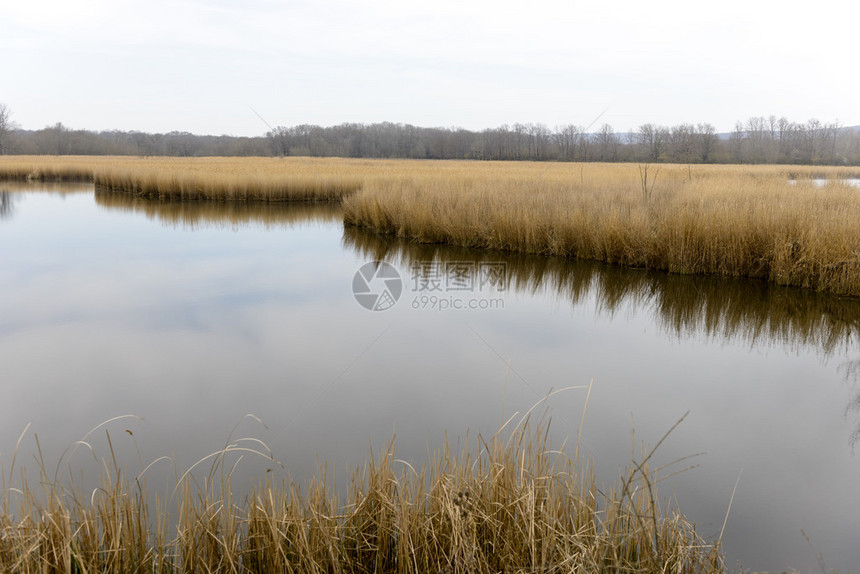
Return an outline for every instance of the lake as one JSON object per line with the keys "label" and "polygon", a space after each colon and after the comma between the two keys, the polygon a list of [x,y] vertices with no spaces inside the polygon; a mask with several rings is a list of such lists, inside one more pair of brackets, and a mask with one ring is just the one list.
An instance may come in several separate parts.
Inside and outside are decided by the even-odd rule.
{"label": "lake", "polygon": [[[652,467],[670,464],[659,487],[660,498],[672,499],[707,539],[718,537],[737,483],[722,542],[731,567],[756,570],[817,569],[820,555],[828,568],[846,570],[860,565],[860,459],[854,449],[860,426],[860,302],[752,281],[655,273],[591,263],[414,244],[343,226],[338,206],[329,204],[241,205],[153,203],[77,185],[0,183],[0,385],[0,461],[7,473],[19,434],[31,423],[18,451],[19,465],[35,465],[35,434],[50,468],[61,457],[75,469],[98,466],[88,448],[74,446],[90,429],[112,417],[135,414],[106,424],[121,463],[136,469],[167,454],[174,461],[155,464],[151,477],[171,476],[241,436],[262,440],[283,465],[248,454],[238,466],[237,483],[249,483],[269,473],[305,482],[324,458],[339,475],[395,436],[397,457],[420,465],[443,440],[493,433],[515,412],[523,413],[554,389],[572,387],[546,400],[555,445],[574,442],[582,420],[582,445],[602,480],[613,481],[643,444],[649,449],[686,412],[688,416],[657,450]],[[100,457],[104,456],[104,428],[86,441]]]}

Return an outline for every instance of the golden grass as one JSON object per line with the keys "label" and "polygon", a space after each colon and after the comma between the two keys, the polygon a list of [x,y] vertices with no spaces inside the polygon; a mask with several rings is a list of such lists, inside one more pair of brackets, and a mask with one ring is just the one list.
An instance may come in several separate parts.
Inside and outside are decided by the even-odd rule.
{"label": "golden grass", "polygon": [[[102,188],[95,188],[95,203],[104,209],[143,214],[147,218],[159,221],[170,226],[192,229],[204,227],[224,227],[235,228],[242,225],[260,224],[268,228],[282,228],[306,225],[317,223],[339,223],[342,219],[342,210],[336,202],[221,202],[168,200],[154,201],[124,193],[118,193]],[[93,191],[90,185],[89,192]]]}
{"label": "golden grass", "polygon": [[100,158],[60,156],[0,156],[0,180],[23,181],[52,181],[89,182],[93,180],[93,169],[96,164],[104,160]]}
{"label": "golden grass", "polygon": [[809,181],[810,176],[844,177],[856,174],[837,169],[766,166],[762,167],[712,166],[651,166],[646,189],[639,166],[611,164],[499,164],[491,171],[484,168],[451,170],[442,176],[423,173],[368,180],[360,192],[344,199],[344,222],[421,242],[588,259],[677,273],[762,278],[780,284],[860,297],[860,190],[838,181],[819,188]]}
{"label": "golden grass", "polygon": [[809,180],[814,177],[837,179],[860,176],[860,171],[841,168],[789,166],[713,166],[659,165],[643,166],[631,164],[595,164],[293,158],[101,158],[1,157],[0,177],[75,179],[88,172],[97,186],[153,199],[197,199],[233,201],[343,200],[345,222],[416,241],[595,260],[678,273],[762,278],[775,283],[860,297],[860,189],[836,181],[820,188]]}
{"label": "golden grass", "polygon": [[368,162],[343,160],[256,158],[192,158],[66,157],[21,157],[9,156],[0,158],[0,179],[39,181],[93,181],[96,186],[149,199],[276,202],[285,201],[321,201],[338,200],[360,188]]}
{"label": "golden grass", "polygon": [[[103,485],[87,497],[54,482],[43,469],[37,490],[5,484],[0,525],[0,571],[12,573],[95,572],[300,572],[395,573],[600,572],[726,572],[718,541],[706,544],[678,511],[657,503],[655,473],[648,469],[652,451],[643,453],[611,488],[599,489],[590,465],[551,447],[546,424],[530,425],[527,417],[486,439],[480,438],[457,453],[447,443],[420,469],[395,458],[394,442],[350,475],[345,498],[336,493],[324,471],[303,490],[297,484],[263,481],[243,500],[234,500],[228,471],[219,482],[217,468],[227,466],[225,456],[231,451],[253,451],[234,442],[217,455],[203,486],[194,486],[188,472],[178,479],[175,491],[175,527],[169,526],[168,505],[157,501],[152,513],[142,473],[130,480],[111,454],[104,461]],[[263,446],[255,454],[270,456]]]}

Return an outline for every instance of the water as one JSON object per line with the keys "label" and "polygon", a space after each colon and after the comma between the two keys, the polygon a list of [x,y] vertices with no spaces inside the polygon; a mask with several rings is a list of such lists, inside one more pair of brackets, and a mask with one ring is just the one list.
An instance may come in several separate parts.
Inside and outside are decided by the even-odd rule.
{"label": "water", "polygon": [[[171,475],[224,446],[230,436],[262,439],[284,465],[247,453],[237,472],[249,482],[267,471],[305,481],[315,471],[317,455],[333,461],[337,472],[364,460],[369,448],[379,449],[396,432],[397,457],[420,463],[444,438],[494,432],[511,413],[524,412],[552,389],[593,384],[583,426],[583,444],[603,480],[611,481],[630,459],[633,444],[651,446],[688,410],[690,414],[655,454],[654,467],[699,453],[662,473],[697,465],[660,483],[661,497],[673,498],[706,538],[719,535],[736,480],[738,485],[723,539],[730,563],[754,570],[817,569],[819,552],[829,568],[846,570],[860,565],[860,463],[853,447],[860,423],[860,302],[772,286],[763,282],[680,276],[541,258],[416,245],[341,226],[338,208],[326,205],[222,206],[203,204],[154,204],[77,187],[0,184],[0,397],[0,461],[7,472],[18,435],[32,422],[20,448],[18,464],[33,464],[36,433],[49,467],[93,427],[115,415],[135,414],[106,425],[122,463],[137,469],[165,454],[175,462],[158,462],[149,473]],[[367,311],[352,293],[356,270],[372,259],[391,263],[403,279],[399,300],[389,310]],[[554,395],[549,401],[556,441],[577,435],[586,394],[581,388]],[[87,446],[63,456],[75,469],[96,465]],[[104,428],[87,439],[98,457],[105,456]],[[444,265],[460,261],[460,283],[447,276]],[[370,285],[377,294],[386,284],[378,278]],[[491,272],[502,265],[505,282]]]}
{"label": "water", "polygon": [[[824,187],[832,183],[838,183],[847,185],[853,187],[860,187],[860,179],[856,178],[847,178],[838,180],[822,178],[814,178],[807,180],[817,187]],[[794,185],[803,180],[792,179],[788,182]]]}

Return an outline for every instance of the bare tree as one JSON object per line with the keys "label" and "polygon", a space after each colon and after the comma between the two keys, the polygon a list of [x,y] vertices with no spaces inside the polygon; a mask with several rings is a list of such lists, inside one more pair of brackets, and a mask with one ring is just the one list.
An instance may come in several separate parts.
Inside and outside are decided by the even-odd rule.
{"label": "bare tree", "polygon": [[611,161],[613,162],[618,160],[618,148],[620,144],[619,136],[615,132],[610,124],[606,123],[602,125],[599,131],[595,136],[597,157],[598,161]]}
{"label": "bare tree", "polygon": [[746,148],[745,153],[746,161],[753,163],[768,163],[776,161],[778,150],[778,144],[775,139],[776,120],[774,116],[767,120],[763,115],[758,117],[750,117],[747,121],[745,127],[745,132]]}
{"label": "bare tree", "polygon": [[5,146],[8,135],[14,127],[11,118],[11,113],[5,103],[0,103],[0,156],[5,152]]}
{"label": "bare tree", "polygon": [[746,137],[744,126],[739,120],[735,125],[735,126],[729,137],[729,143],[731,158],[735,163],[741,163],[744,159],[743,150]]}
{"label": "bare tree", "polygon": [[717,146],[718,140],[715,127],[709,123],[700,123],[697,125],[698,143],[698,148],[700,161],[706,163],[711,160]]}
{"label": "bare tree", "polygon": [[571,161],[576,157],[576,152],[579,136],[582,130],[578,125],[568,124],[570,125],[560,126],[556,128],[556,142],[560,151],[560,159]]}
{"label": "bare tree", "polygon": [[289,155],[290,149],[290,134],[289,129],[283,126],[279,126],[266,133],[266,135],[270,142],[273,150],[275,154],[281,157]]}
{"label": "bare tree", "polygon": [[640,126],[638,130],[638,140],[641,150],[641,156],[650,161],[660,161],[664,159],[666,149],[666,141],[668,138],[668,130],[664,127],[648,123]]}
{"label": "bare tree", "polygon": [[699,157],[696,138],[697,133],[695,125],[689,124],[678,124],[670,129],[668,140],[668,154],[671,161],[679,163],[692,163]]}

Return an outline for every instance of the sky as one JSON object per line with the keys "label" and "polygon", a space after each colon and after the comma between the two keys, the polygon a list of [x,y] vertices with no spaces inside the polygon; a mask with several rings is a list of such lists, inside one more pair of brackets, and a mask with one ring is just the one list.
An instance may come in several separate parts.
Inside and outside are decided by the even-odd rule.
{"label": "sky", "polygon": [[60,122],[69,128],[97,130],[186,131],[199,134],[256,136],[278,125],[395,122],[427,127],[459,127],[476,130],[521,122],[598,127],[607,122],[620,132],[645,124],[711,123],[720,131],[730,131],[738,119],[774,115],[801,122],[811,118],[848,125],[860,124],[860,75],[856,74],[856,10],[843,0],[820,0],[810,3],[739,0],[704,3],[677,1],[436,0],[432,2],[323,0],[0,0],[0,103],[6,104],[20,128],[37,129]]}

